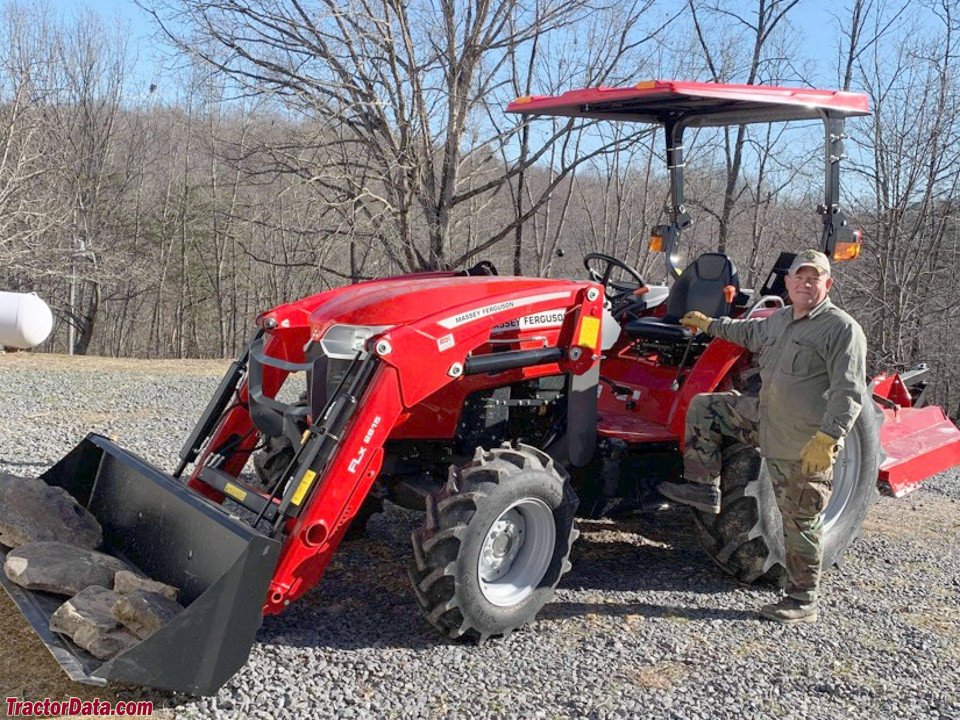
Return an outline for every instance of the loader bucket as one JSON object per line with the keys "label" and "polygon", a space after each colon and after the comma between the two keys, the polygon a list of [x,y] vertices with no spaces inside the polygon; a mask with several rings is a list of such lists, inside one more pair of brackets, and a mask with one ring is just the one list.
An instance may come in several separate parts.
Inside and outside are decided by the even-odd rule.
{"label": "loader bucket", "polygon": [[212,695],[245,663],[262,620],[262,609],[281,545],[213,505],[166,474],[99,435],[91,434],[41,477],[49,484],[63,487],[100,521],[105,536],[102,550],[125,560],[148,576],[181,589],[179,599],[186,609],[153,635],[127,651],[105,661],[98,660],[48,628],[51,614],[65,601],[63,597],[22,589],[0,574],[5,589],[71,679],[83,683],[103,685],[112,680],[198,695]]}

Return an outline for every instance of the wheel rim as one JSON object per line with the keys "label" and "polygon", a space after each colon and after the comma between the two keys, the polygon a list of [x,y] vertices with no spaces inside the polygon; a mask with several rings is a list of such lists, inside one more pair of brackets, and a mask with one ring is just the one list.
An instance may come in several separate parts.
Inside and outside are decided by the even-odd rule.
{"label": "wheel rim", "polygon": [[532,594],[543,578],[551,562],[556,541],[556,528],[552,510],[544,501],[537,498],[525,498],[514,503],[502,513],[489,527],[483,541],[478,564],[481,591],[486,600],[495,605],[503,607],[516,604]]}
{"label": "wheel rim", "polygon": [[831,498],[824,512],[824,533],[828,532],[835,523],[843,516],[855,493],[860,480],[862,461],[862,455],[859,434],[855,431],[847,435],[844,446],[839,455],[834,468]]}

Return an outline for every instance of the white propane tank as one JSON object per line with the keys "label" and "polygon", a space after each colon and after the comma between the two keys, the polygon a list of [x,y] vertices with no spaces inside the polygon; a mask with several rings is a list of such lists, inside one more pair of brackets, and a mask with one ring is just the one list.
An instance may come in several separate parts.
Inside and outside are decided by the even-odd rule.
{"label": "white propane tank", "polygon": [[53,315],[47,304],[34,294],[17,293],[0,291],[0,346],[24,349],[39,345],[48,337],[53,327]]}

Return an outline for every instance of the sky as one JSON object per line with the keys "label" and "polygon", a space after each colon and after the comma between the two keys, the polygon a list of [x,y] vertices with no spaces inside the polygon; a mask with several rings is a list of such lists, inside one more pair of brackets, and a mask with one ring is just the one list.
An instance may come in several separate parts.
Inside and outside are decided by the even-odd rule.
{"label": "sky", "polygon": [[[790,16],[791,22],[798,30],[804,45],[803,57],[817,59],[821,86],[825,88],[836,82],[835,73],[829,69],[835,62],[834,53],[840,28],[836,8],[844,3],[833,0],[803,0]],[[132,41],[140,48],[137,73],[144,76],[144,82],[153,82],[150,78],[162,56],[160,44],[154,36],[157,31],[153,19],[132,0],[49,0],[50,5],[56,10],[68,14],[75,12],[79,8],[93,8],[102,17],[107,20],[118,18],[129,27]]]}
{"label": "sky", "polygon": [[153,18],[131,0],[47,0],[50,7],[56,12],[69,17],[81,9],[93,9],[108,25],[117,19],[125,29],[129,29],[132,50],[136,51],[137,59],[131,84],[131,91],[136,93],[143,92],[156,82],[162,82],[158,69],[164,57],[164,50],[155,36],[157,29]]}
{"label": "sky", "polygon": [[57,10],[67,13],[74,12],[77,8],[86,7],[95,9],[102,17],[108,18],[118,17],[130,23],[131,29],[136,36],[146,39],[152,31],[151,18],[131,0],[49,0],[50,6]]}
{"label": "sky", "polygon": [[[179,95],[180,88],[171,74],[161,70],[163,64],[170,66],[172,62],[168,50],[157,36],[159,32],[152,17],[132,0],[46,0],[54,10],[68,16],[82,9],[92,9],[106,21],[118,19],[128,27],[132,47],[138,50],[138,59],[128,83],[128,100],[135,102],[142,97],[173,100]],[[841,24],[847,13],[844,7],[846,0],[802,0],[789,18],[802,42],[796,57],[815,73],[813,82],[821,88],[832,89],[838,82],[835,69],[838,41],[842,28]],[[818,124],[812,131],[817,135],[799,135],[805,141],[797,144],[798,151],[806,152],[808,147],[816,151],[822,141],[816,138],[822,132]],[[687,160],[696,165],[696,156],[692,151]],[[666,78],[683,80],[705,78]],[[854,148],[848,146],[847,152],[855,152]],[[637,81],[651,78],[637,77]],[[810,68],[811,63],[816,63],[815,68]],[[802,127],[799,132],[806,132]]]}

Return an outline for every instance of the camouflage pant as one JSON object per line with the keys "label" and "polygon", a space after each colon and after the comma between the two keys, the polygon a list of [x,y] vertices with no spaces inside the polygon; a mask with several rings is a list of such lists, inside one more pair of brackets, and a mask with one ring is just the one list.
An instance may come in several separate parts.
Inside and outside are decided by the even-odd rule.
{"label": "camouflage pant", "polygon": [[[823,555],[823,513],[831,494],[832,468],[822,473],[804,475],[800,459],[766,459],[765,463],[771,479],[782,518],[785,546],[785,562],[788,579],[786,589],[788,595],[802,601],[811,601],[817,598]],[[743,397],[736,393],[704,393],[694,397],[689,406],[686,417],[684,475],[688,482],[702,483],[720,487],[722,458],[721,449],[725,437],[752,447],[757,447],[758,406],[755,398]]]}

